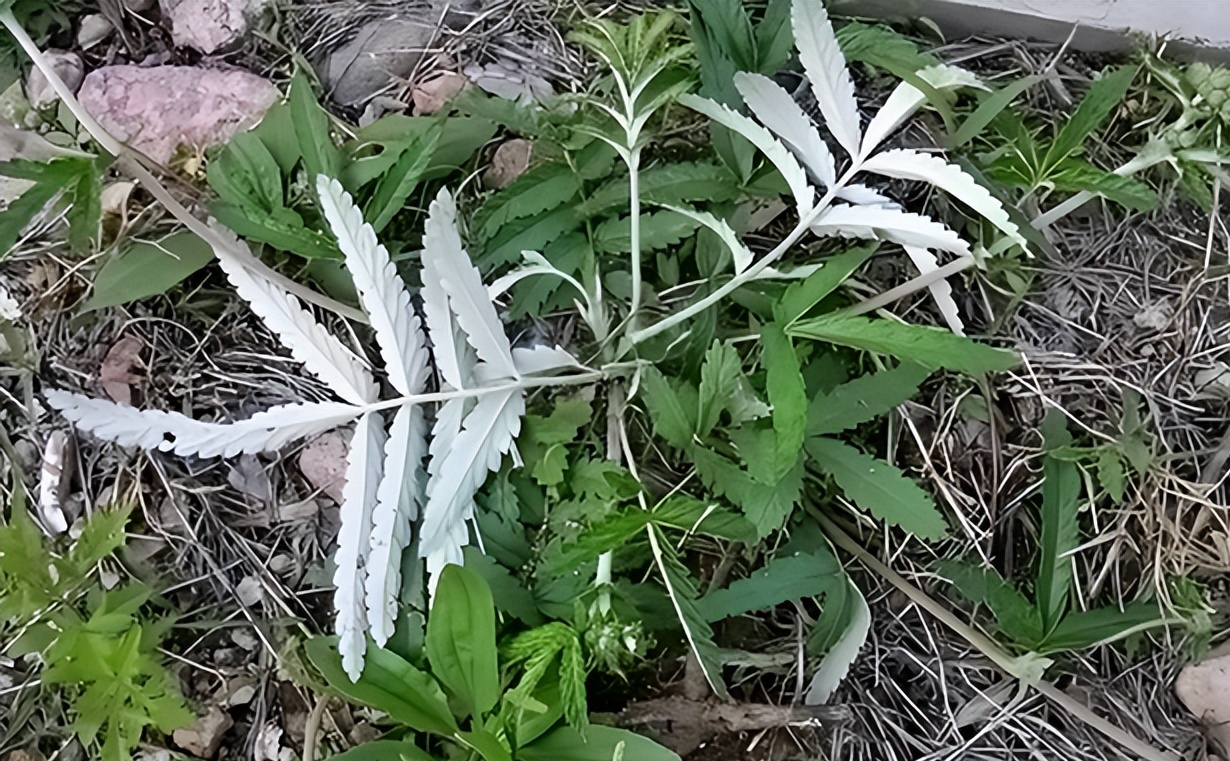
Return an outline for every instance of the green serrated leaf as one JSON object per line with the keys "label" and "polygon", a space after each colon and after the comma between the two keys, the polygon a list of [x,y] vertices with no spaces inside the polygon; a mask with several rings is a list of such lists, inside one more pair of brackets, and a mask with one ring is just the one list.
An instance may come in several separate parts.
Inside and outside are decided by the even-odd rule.
{"label": "green serrated leaf", "polygon": [[1144,629],[1166,625],[1168,621],[1161,613],[1156,603],[1139,601],[1130,603],[1122,608],[1110,607],[1068,613],[1037,648],[1041,654],[1083,649],[1096,644],[1111,642]]}
{"label": "green serrated leaf", "polygon": [[937,567],[938,573],[952,582],[957,591],[972,602],[986,606],[991,610],[999,630],[1016,643],[1030,649],[1043,640],[1041,613],[1017,589],[1012,586],[994,569],[959,561],[941,561]]}
{"label": "green serrated leaf", "polygon": [[731,583],[727,588],[710,592],[698,601],[698,608],[705,619],[711,622],[753,611],[766,609],[794,599],[824,595],[836,586],[845,584],[845,572],[833,555],[798,554],[782,557],[776,557],[763,567],[744,578]]}
{"label": "green serrated leaf", "polygon": [[580,189],[580,180],[571,167],[565,164],[552,162],[531,168],[506,187],[488,198],[476,216],[475,231],[482,240],[491,240],[505,225],[514,220],[531,217],[561,206],[576,196]]}
{"label": "green serrated leaf", "polygon": [[893,465],[865,454],[851,446],[837,440],[823,437],[812,437],[807,440],[806,449],[816,466],[833,477],[837,484],[856,505],[883,520],[926,539],[940,539],[946,534],[947,524],[929,495]]}
{"label": "green serrated leaf", "polygon": [[1126,490],[1126,474],[1123,462],[1118,452],[1108,446],[1099,450],[1096,465],[1098,482],[1116,504],[1122,504]]}
{"label": "green serrated leaf", "polygon": [[330,178],[341,178],[342,157],[331,136],[328,114],[319,104],[308,79],[303,69],[297,69],[292,80],[289,95],[289,107],[294,133],[310,183],[313,187],[317,177],[322,174]]}
{"label": "green serrated leaf", "polygon": [[655,433],[676,448],[684,448],[690,445],[696,425],[689,415],[679,395],[662,373],[652,366],[643,371],[641,382],[646,406],[650,415]]}
{"label": "green serrated leaf", "polygon": [[767,377],[766,385],[768,398],[772,409],[773,429],[776,437],[774,449],[776,464],[769,482],[776,482],[793,468],[800,455],[806,433],[808,400],[799,360],[793,344],[778,324],[771,324],[762,328],[763,359]]}
{"label": "green serrated leaf", "polygon": [[701,379],[699,389],[696,434],[701,437],[707,436],[719,421],[721,413],[731,402],[739,384],[742,373],[742,360],[733,344],[715,340],[706,353],[701,368]]}
{"label": "green serrated leaf", "polygon": [[780,300],[774,307],[774,317],[780,324],[788,325],[798,320],[846,281],[852,273],[865,263],[876,250],[876,246],[866,246],[848,250],[824,260],[822,267],[802,281],[790,285]]}
{"label": "green serrated leaf", "polygon": [[[641,251],[645,252],[676,246],[695,232],[699,223],[673,211],[666,210],[641,215],[640,236]],[[629,217],[614,217],[600,224],[595,230],[594,243],[597,250],[609,253],[629,253],[631,249],[631,226]]]}
{"label": "green serrated leaf", "polygon": [[690,649],[695,655],[703,673],[714,694],[723,699],[729,698],[722,676],[720,653],[712,638],[714,633],[696,606],[697,591],[695,583],[687,569],[680,560],[673,546],[657,526],[651,525],[647,529],[651,549]]}
{"label": "green serrated leaf", "polygon": [[888,413],[915,395],[919,386],[932,372],[928,369],[912,363],[904,363],[895,368],[858,377],[837,387],[827,394],[818,394],[808,406],[806,433],[811,436],[836,433],[850,429]]}
{"label": "green serrated leaf", "polygon": [[973,374],[1007,370],[1019,365],[1019,357],[1013,352],[994,348],[954,334],[948,330],[900,323],[884,319],[878,320],[855,316],[832,314],[793,323],[787,330],[788,335],[824,341],[895,357],[934,369],[942,368]]}
{"label": "green serrated leaf", "polygon": [[1137,66],[1121,66],[1094,81],[1074,113],[1061,129],[1055,140],[1047,151],[1042,165],[1044,175],[1049,175],[1051,170],[1067,158],[1080,150],[1087,138],[1103,124],[1123,99],[1137,72]]}
{"label": "green serrated leaf", "polygon": [[1117,204],[1134,211],[1147,211],[1153,209],[1158,204],[1158,196],[1154,190],[1139,180],[1104,171],[1078,160],[1068,159],[1051,169],[1045,181],[1058,190],[1068,192],[1076,192],[1085,191],[1098,194]]}
{"label": "green serrated leaf", "polygon": [[698,474],[707,488],[724,497],[737,506],[755,527],[758,535],[762,538],[781,528],[800,498],[803,482],[803,467],[800,461],[778,483],[766,485],[753,480],[750,474],[722,455],[699,446],[695,446],[688,450]]}
{"label": "green serrated leaf", "polygon": [[440,129],[433,129],[411,142],[388,172],[380,177],[366,208],[365,216],[376,232],[381,232],[403,207],[428,169],[440,138]]}

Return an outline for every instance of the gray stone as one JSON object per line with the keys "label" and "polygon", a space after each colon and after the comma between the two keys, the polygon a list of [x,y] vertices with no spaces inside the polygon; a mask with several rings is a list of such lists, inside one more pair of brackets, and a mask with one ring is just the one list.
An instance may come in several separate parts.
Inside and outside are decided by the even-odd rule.
{"label": "gray stone", "polygon": [[323,80],[337,103],[349,106],[365,102],[385,90],[393,80],[406,78],[411,74],[434,35],[434,26],[424,13],[417,16],[408,15],[392,19],[373,20],[364,25],[350,41],[330,54],[321,73]]}
{"label": "gray stone", "polygon": [[[76,93],[82,85],[84,70],[82,59],[76,53],[57,50],[48,50],[44,54],[52,69],[72,92]],[[40,111],[49,108],[59,101],[59,96],[40,68],[33,67],[27,81],[26,94],[31,106]]]}
{"label": "gray stone", "polygon": [[244,71],[226,71],[193,67],[163,66],[144,68],[125,64],[100,68],[87,76],[78,96],[86,110],[117,138],[161,163],[168,163],[180,145],[202,148],[223,144],[234,135],[255,125],[280,96],[276,87],[267,80]]}

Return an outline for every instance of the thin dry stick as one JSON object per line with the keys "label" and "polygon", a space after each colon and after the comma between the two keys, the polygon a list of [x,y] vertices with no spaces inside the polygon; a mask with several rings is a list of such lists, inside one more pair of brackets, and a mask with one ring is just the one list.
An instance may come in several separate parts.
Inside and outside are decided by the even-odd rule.
{"label": "thin dry stick", "polygon": [[1021,674],[1021,661],[1005,652],[994,642],[959,619],[920,589],[912,584],[866,550],[832,521],[811,505],[808,510],[835,543],[892,584],[918,605],[960,636],[1009,675],[1035,688],[1046,697],[1100,733],[1146,761],[1182,761],[1179,755],[1159,750],[1099,716],[1090,709],[1046,680],[1025,680]]}

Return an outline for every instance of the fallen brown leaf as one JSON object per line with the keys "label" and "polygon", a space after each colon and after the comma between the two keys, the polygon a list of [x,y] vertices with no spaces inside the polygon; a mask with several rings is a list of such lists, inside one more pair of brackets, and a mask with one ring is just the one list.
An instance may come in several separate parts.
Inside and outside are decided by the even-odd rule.
{"label": "fallen brown leaf", "polygon": [[145,346],[142,340],[132,336],[126,336],[112,346],[103,361],[99,373],[99,382],[105,394],[117,403],[132,406],[132,385],[139,381],[139,376],[133,374],[133,370],[140,367],[140,353]]}

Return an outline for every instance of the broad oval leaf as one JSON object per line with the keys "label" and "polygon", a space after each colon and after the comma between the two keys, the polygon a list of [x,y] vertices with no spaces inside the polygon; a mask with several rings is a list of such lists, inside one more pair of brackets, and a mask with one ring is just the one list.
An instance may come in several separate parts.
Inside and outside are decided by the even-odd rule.
{"label": "broad oval leaf", "polygon": [[394,720],[416,731],[451,737],[458,729],[444,694],[436,680],[390,651],[380,648],[371,648],[368,652],[362,676],[357,682],[353,682],[343,668],[337,649],[337,637],[316,637],[305,643],[306,653],[313,664],[322,674],[331,687],[351,699],[385,712]]}
{"label": "broad oval leaf", "polygon": [[846,315],[837,313],[795,322],[786,329],[791,335],[819,340],[896,357],[935,369],[941,368],[973,374],[1012,369],[1019,364],[1019,357],[1013,352],[988,346],[939,328],[912,325],[888,320]]}
{"label": "broad oval leaf", "polygon": [[491,710],[499,700],[501,693],[497,659],[494,603],[490,590],[479,575],[458,565],[449,564],[439,575],[436,600],[428,617],[426,640],[426,651],[433,673],[475,719]]}
{"label": "broad oval leaf", "polygon": [[95,276],[91,295],[81,307],[82,312],[128,303],[140,299],[164,293],[211,262],[214,256],[211,246],[194,233],[183,231],[166,237],[158,241],[134,241],[116,255],[109,258]]}
{"label": "broad oval leaf", "polygon": [[407,741],[383,740],[376,740],[359,745],[341,753],[329,756],[327,761],[437,761],[434,757]]}

